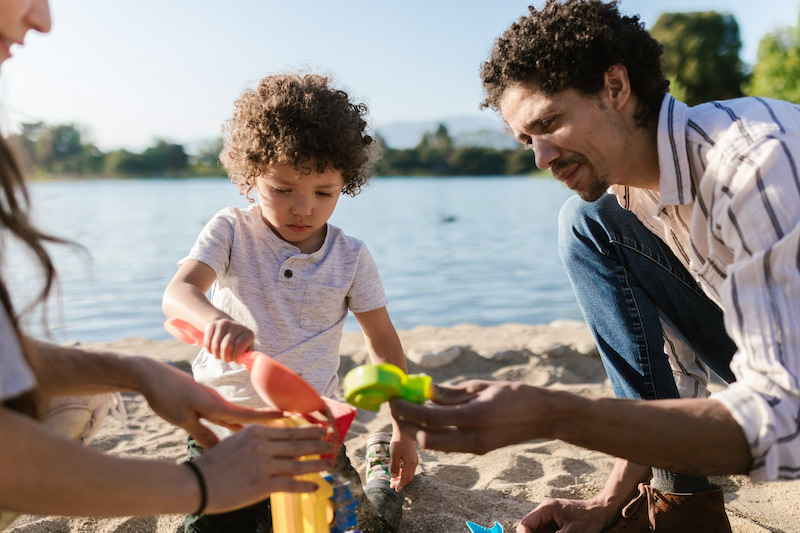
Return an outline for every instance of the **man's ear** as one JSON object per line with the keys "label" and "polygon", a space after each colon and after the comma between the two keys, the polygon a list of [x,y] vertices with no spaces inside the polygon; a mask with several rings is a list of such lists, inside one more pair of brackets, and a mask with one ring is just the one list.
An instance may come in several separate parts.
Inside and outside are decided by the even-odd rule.
{"label": "man's ear", "polygon": [[630,81],[628,76],[626,67],[621,64],[617,64],[610,67],[604,75],[604,79],[606,95],[611,105],[616,109],[620,109],[629,101],[631,94]]}

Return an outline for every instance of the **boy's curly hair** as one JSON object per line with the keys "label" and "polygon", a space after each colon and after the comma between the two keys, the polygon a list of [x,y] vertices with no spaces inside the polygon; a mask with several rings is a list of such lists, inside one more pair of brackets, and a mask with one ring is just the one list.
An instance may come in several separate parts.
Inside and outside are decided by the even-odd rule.
{"label": "boy's curly hair", "polygon": [[605,3],[599,0],[548,0],[540,11],[533,6],[528,7],[529,14],[510,26],[494,44],[489,59],[481,65],[480,73],[486,97],[480,106],[498,111],[500,100],[505,90],[514,85],[536,82],[545,94],[553,95],[567,89],[573,89],[584,95],[596,95],[604,88],[604,72],[617,63],[626,66],[633,93],[637,96],[639,104],[634,118],[640,127],[657,119],[661,103],[670,85],[662,73],[662,46],[645,29],[638,16],[621,16],[615,1]]}
{"label": "boy's curly hair", "polygon": [[329,77],[315,74],[283,73],[263,78],[256,88],[246,90],[236,102],[234,116],[224,124],[225,142],[219,159],[228,172],[229,178],[250,201],[249,192],[254,188],[256,178],[269,164],[288,164],[305,175],[313,171],[321,173],[330,168],[341,171],[345,182],[342,193],[355,197],[373,174],[372,168],[378,157],[378,143],[366,133],[367,123],[365,119],[367,109],[364,103],[351,103],[346,92],[333,88]]}

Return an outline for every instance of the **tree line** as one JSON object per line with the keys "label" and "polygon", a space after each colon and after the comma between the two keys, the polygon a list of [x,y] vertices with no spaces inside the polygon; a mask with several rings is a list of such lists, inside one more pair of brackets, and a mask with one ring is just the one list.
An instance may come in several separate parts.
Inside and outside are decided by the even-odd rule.
{"label": "tree line", "polygon": [[[757,62],[750,70],[740,59],[741,43],[738,23],[732,15],[712,11],[685,13],[663,13],[649,31],[664,45],[664,71],[670,81],[670,92],[677,98],[691,105],[713,100],[734,98],[746,95],[775,98],[800,103],[800,25],[782,28],[767,34],[759,43]],[[116,177],[181,176],[220,176],[225,174],[218,160],[223,140],[218,139],[197,148],[196,153],[188,154],[183,145],[160,139],[138,154],[124,149],[104,153],[88,140],[88,132],[77,124],[49,125],[39,122],[22,124],[19,132],[10,136],[9,141],[26,173],[35,176],[93,176]],[[377,168],[378,175],[511,175],[532,173],[536,168],[533,154],[521,147],[514,149],[500,149],[482,146],[457,146],[444,124],[434,131],[425,133],[415,148],[395,149],[386,145],[385,139],[378,137],[384,148],[384,155]]]}
{"label": "tree line", "polygon": [[[41,177],[99,176],[106,177],[181,177],[224,176],[225,172],[217,159],[223,146],[221,138],[200,147],[195,155],[188,155],[183,145],[161,140],[139,153],[122,149],[105,153],[86,140],[87,136],[83,129],[73,124],[49,125],[42,123],[28,123],[22,125],[20,133],[10,136],[9,142],[26,174]],[[445,126],[441,124],[436,131],[425,133],[416,147],[404,150],[392,149],[381,136],[376,137],[383,147],[383,156],[376,167],[377,175],[415,175],[438,176],[469,175],[507,175],[528,174],[536,169],[533,155],[521,147],[513,149],[498,149],[476,146],[456,146]]]}

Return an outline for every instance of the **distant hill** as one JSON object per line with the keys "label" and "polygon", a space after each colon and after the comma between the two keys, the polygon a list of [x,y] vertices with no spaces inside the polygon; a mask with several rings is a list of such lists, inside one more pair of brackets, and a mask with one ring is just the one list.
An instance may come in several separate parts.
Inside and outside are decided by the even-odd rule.
{"label": "distant hill", "polygon": [[399,149],[405,149],[414,147],[419,143],[424,133],[435,131],[439,124],[444,124],[447,128],[455,146],[481,146],[497,149],[514,148],[518,144],[512,137],[503,133],[504,124],[501,118],[494,114],[488,112],[483,116],[454,117],[437,120],[410,122],[394,122],[380,125],[376,128],[376,132],[383,137],[390,148]]}

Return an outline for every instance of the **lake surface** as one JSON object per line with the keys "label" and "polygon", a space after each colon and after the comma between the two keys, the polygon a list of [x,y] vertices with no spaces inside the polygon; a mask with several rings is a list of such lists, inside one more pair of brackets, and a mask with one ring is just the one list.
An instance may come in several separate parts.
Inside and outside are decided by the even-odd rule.
{"label": "lake surface", "polygon": [[[471,323],[488,326],[509,322],[540,324],[561,318],[582,319],[556,250],[557,214],[564,200],[573,193],[554,180],[522,177],[466,178],[378,178],[356,198],[342,197],[331,222],[367,244],[379,267],[389,300],[388,310],[398,330],[425,324],[440,326]],[[103,342],[128,337],[169,338],[162,326],[161,295],[176,270],[176,262],[187,253],[204,224],[216,212],[227,205],[247,206],[246,201],[227,179],[150,179],[31,183],[35,218],[41,228],[84,245],[89,254],[59,246],[50,248],[61,277],[61,291],[52,301],[48,315],[50,329],[57,341]],[[40,286],[28,259],[13,242],[4,264],[16,305],[28,303]],[[24,322],[32,333],[41,334],[41,322],[35,312]],[[351,316],[345,327],[354,331],[359,327]]]}

